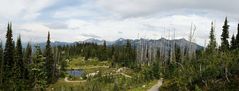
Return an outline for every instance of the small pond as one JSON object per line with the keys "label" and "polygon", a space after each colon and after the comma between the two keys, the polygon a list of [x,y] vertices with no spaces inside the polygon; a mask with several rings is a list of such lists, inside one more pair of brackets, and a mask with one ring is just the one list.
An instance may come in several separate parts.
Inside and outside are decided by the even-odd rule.
{"label": "small pond", "polygon": [[71,69],[73,70],[69,70],[65,71],[70,75],[73,76],[77,77],[75,76],[80,76],[85,72],[83,70],[79,69]]}

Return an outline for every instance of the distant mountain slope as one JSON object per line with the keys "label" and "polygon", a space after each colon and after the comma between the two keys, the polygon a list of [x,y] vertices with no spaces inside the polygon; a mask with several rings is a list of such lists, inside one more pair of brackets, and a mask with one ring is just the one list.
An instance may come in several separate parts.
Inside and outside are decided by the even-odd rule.
{"label": "distant mountain slope", "polygon": [[[150,47],[155,46],[155,47],[157,46],[166,47],[167,49],[173,46],[171,45],[175,43],[177,46],[182,47],[189,47],[190,42],[185,39],[180,39],[170,40],[163,38],[157,40],[151,39],[134,39],[136,40],[129,39],[120,38],[114,41],[106,41],[106,43],[108,46],[113,45],[121,46],[126,44],[128,39],[130,41],[132,42],[130,43],[134,46],[138,46],[142,44],[142,43],[152,46]],[[103,44],[104,40],[94,39],[96,38],[89,38],[91,39],[87,39],[83,41],[73,42],[64,42],[56,41],[51,43],[52,46],[60,46],[69,45],[73,45],[77,43],[95,43],[101,45]],[[40,42],[42,43],[33,43],[32,46],[33,46],[37,44],[42,48],[44,48],[46,43]],[[195,43],[192,43],[192,46],[196,46],[197,49],[202,49],[203,47]],[[23,47],[26,47],[27,43],[23,43]]]}
{"label": "distant mountain slope", "polygon": [[104,40],[94,39],[96,38],[89,38],[91,39],[87,39],[81,42],[94,43],[101,45],[103,44]]}
{"label": "distant mountain slope", "polygon": [[[157,40],[149,39],[139,39],[131,40],[130,38],[129,42],[130,40],[132,45],[137,46],[142,45],[142,43],[148,45],[152,47],[154,46],[154,47],[158,46],[157,47],[161,46],[162,47],[172,47],[173,44],[174,46],[174,44],[178,46],[179,47],[190,47],[190,42],[185,39],[180,39],[170,40],[163,38]],[[117,40],[112,44],[115,45],[125,45],[127,43],[127,39],[126,39],[121,38]],[[203,47],[195,43],[191,42],[191,45],[196,47],[196,49],[202,49]]]}
{"label": "distant mountain slope", "polygon": [[[51,42],[51,46],[54,46],[52,47],[57,46],[62,46],[75,44],[75,42],[73,43],[69,42],[65,42],[55,41],[56,42]],[[31,43],[32,48],[34,48],[37,44],[38,46],[39,44],[40,48],[45,48],[46,44],[45,42],[41,42],[39,43]],[[27,47],[27,43],[23,43],[22,45],[24,49],[25,48]]]}

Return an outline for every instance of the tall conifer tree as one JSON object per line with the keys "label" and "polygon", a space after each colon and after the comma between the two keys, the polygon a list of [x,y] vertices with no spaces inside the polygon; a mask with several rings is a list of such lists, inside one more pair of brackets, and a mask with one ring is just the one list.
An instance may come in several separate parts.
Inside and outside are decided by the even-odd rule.
{"label": "tall conifer tree", "polygon": [[14,76],[13,72],[14,62],[14,46],[12,36],[12,25],[13,24],[9,23],[7,29],[6,40],[4,52],[4,57],[3,66],[4,64],[3,71],[3,85],[4,83],[3,89],[6,90],[13,90],[12,87],[14,83],[12,79],[13,79],[13,74]]}
{"label": "tall conifer tree", "polygon": [[46,66],[45,59],[42,54],[41,50],[39,46],[36,46],[35,48],[36,50],[34,55],[33,56],[33,62],[30,67],[31,68],[30,71],[32,72],[30,72],[32,80],[31,84],[33,84],[33,87],[30,88],[33,88],[33,91],[44,91],[44,88],[45,90],[47,83],[47,79],[49,79],[45,77],[47,77],[47,74],[44,68],[45,64]]}
{"label": "tall conifer tree", "polygon": [[236,49],[237,45],[236,44],[236,40],[234,34],[233,35],[231,39],[231,44],[230,49],[232,50]]}
{"label": "tall conifer tree", "polygon": [[2,76],[3,68],[3,54],[2,41],[0,44],[0,87],[2,86],[2,82],[3,74]]}
{"label": "tall conifer tree", "polygon": [[32,48],[30,43],[28,43],[26,49],[25,49],[24,62],[25,64],[29,64],[32,63]]}
{"label": "tall conifer tree", "polygon": [[217,45],[215,36],[214,32],[215,32],[214,28],[215,29],[212,21],[211,25],[211,29],[209,37],[210,41],[209,39],[209,43],[207,47],[207,50],[209,53],[213,53],[215,50]]}
{"label": "tall conifer tree", "polygon": [[33,64],[32,59],[32,48],[30,43],[28,43],[26,49],[25,50],[23,63],[25,68],[24,70],[24,74],[25,84],[26,84],[28,85],[25,87],[30,88],[34,85],[32,83],[33,77],[31,77],[30,70],[31,72],[30,65],[32,65]]}
{"label": "tall conifer tree", "polygon": [[222,51],[225,51],[229,49],[229,44],[228,40],[229,36],[229,27],[227,18],[226,16],[224,23],[224,24],[222,28],[223,28],[221,38],[222,43],[221,41],[221,47],[220,47]]}
{"label": "tall conifer tree", "polygon": [[25,68],[23,60],[23,56],[22,45],[20,36],[19,36],[16,43],[16,51],[15,49],[16,53],[15,52],[16,56],[16,59],[14,60],[15,62],[14,71],[15,79],[16,79],[15,81],[16,85],[16,89],[19,90],[23,90],[21,89],[25,87],[22,86],[26,85],[23,83],[25,82],[24,78],[25,76],[24,71],[25,73]]}
{"label": "tall conifer tree", "polygon": [[236,42],[236,48],[239,48],[239,23],[237,29]]}
{"label": "tall conifer tree", "polygon": [[51,46],[50,42],[51,44],[50,37],[50,32],[48,32],[48,35],[46,44],[45,55],[44,55],[46,59],[45,58],[46,62],[46,67],[47,81],[49,83],[53,83],[55,78],[55,66],[53,58],[52,50]]}

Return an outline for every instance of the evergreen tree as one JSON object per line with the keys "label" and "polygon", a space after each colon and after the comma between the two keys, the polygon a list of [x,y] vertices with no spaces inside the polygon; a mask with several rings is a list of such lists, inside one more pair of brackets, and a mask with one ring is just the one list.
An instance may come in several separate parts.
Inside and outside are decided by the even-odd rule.
{"label": "evergreen tree", "polygon": [[16,59],[13,61],[15,61],[14,72],[15,77],[14,75],[15,81],[14,81],[16,84],[16,90],[20,90],[24,88],[23,85],[24,87],[24,81],[25,73],[24,75],[25,69],[23,60],[23,56],[22,47],[20,35],[17,40],[16,47],[16,51],[15,56],[16,54]]}
{"label": "evergreen tree", "polygon": [[104,39],[103,48],[103,52],[102,50],[103,54],[103,59],[101,60],[107,60],[108,56],[108,52],[106,44],[106,41]]}
{"label": "evergreen tree", "polygon": [[99,59],[100,61],[104,61],[107,60],[108,56],[107,46],[106,45],[106,40],[105,42],[104,40],[103,45],[99,50],[100,50],[99,53]]}
{"label": "evergreen tree", "polygon": [[211,25],[211,29],[209,37],[209,43],[207,47],[208,54],[209,53],[213,53],[215,50],[217,45],[215,36],[214,31],[215,33],[214,29],[215,29],[212,21]]}
{"label": "evergreen tree", "polygon": [[14,62],[14,46],[12,36],[12,25],[13,24],[9,23],[7,29],[6,40],[4,52],[3,70],[3,83],[4,87],[3,85],[3,90],[13,90],[12,86],[13,86],[14,83],[12,79],[13,79],[13,74],[14,76],[13,72]]}
{"label": "evergreen tree", "polygon": [[32,57],[31,59],[32,55],[32,48],[30,43],[28,43],[26,49],[25,50],[24,61],[25,65],[32,63]]}
{"label": "evergreen tree", "polygon": [[236,48],[239,48],[239,23],[237,29],[236,42]]}
{"label": "evergreen tree", "polygon": [[2,76],[3,68],[3,54],[2,41],[0,44],[0,87],[2,86],[2,82],[3,74]]}
{"label": "evergreen tree", "polygon": [[104,39],[103,45],[103,49],[106,49],[106,41]]}
{"label": "evergreen tree", "polygon": [[111,47],[110,55],[109,53],[111,59],[112,59],[115,51],[115,48],[113,44]]}
{"label": "evergreen tree", "polygon": [[33,86],[32,81],[35,80],[30,78],[33,78],[29,76],[31,76],[30,73],[30,69],[31,71],[30,66],[33,62],[32,61],[32,48],[30,43],[28,43],[26,49],[25,48],[24,58],[24,62],[23,60],[25,69],[24,70],[24,74],[25,84],[28,84],[26,86],[27,88],[31,88]]}
{"label": "evergreen tree", "polygon": [[116,46],[112,46],[112,47],[114,50],[112,53],[112,62],[111,66],[115,67],[117,62],[119,59],[119,52],[115,50],[115,47]]}
{"label": "evergreen tree", "polygon": [[151,68],[153,72],[152,73],[153,77],[157,79],[161,78],[160,77],[160,63],[161,62],[157,61],[153,63],[152,68]]}
{"label": "evergreen tree", "polygon": [[236,49],[237,45],[236,44],[236,40],[234,34],[233,35],[231,39],[231,44],[230,49],[232,50]]}
{"label": "evergreen tree", "polygon": [[60,68],[61,74],[60,72],[61,77],[64,77],[65,75],[65,73],[67,69],[66,70],[67,64],[67,63],[66,59],[62,59],[61,61],[60,59]]}
{"label": "evergreen tree", "polygon": [[130,40],[127,40],[127,42],[125,46],[125,50],[124,48],[125,52],[123,56],[125,57],[123,57],[125,61],[124,64],[124,66],[132,67],[132,68],[136,66],[135,63],[135,59],[134,61],[135,57],[134,52],[135,52],[133,48],[132,47]]}
{"label": "evergreen tree", "polygon": [[33,84],[33,87],[30,87],[34,89],[34,91],[44,91],[45,87],[46,89],[47,81],[47,74],[44,68],[44,67],[46,64],[44,60],[45,60],[45,59],[42,54],[41,50],[39,46],[36,46],[36,50],[34,55],[33,58],[33,62],[30,66],[30,73],[32,81],[31,81],[32,83],[30,84]]}
{"label": "evergreen tree", "polygon": [[126,59],[129,59],[130,60],[132,56],[131,57],[132,52],[131,54],[132,50],[131,44],[130,40],[127,40],[126,46],[125,51],[126,49]]}
{"label": "evergreen tree", "polygon": [[221,38],[222,43],[221,41],[221,45],[220,49],[223,51],[225,51],[229,49],[229,44],[228,40],[229,36],[229,27],[227,18],[226,16],[223,27],[221,28],[223,28]]}
{"label": "evergreen tree", "polygon": [[51,44],[50,39],[50,34],[48,31],[48,34],[46,46],[45,51],[45,55],[44,55],[46,59],[45,58],[46,62],[46,66],[45,64],[46,68],[46,70],[45,68],[47,75],[47,82],[49,83],[53,83],[54,82],[56,78],[55,77],[55,69],[56,71],[55,67],[55,63],[53,59],[53,57],[51,45],[50,42]]}

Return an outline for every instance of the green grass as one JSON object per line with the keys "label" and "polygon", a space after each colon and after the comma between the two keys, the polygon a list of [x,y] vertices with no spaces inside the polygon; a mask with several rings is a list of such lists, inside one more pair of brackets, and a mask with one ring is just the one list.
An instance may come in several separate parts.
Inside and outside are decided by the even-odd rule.
{"label": "green grass", "polygon": [[151,81],[147,83],[145,83],[145,87],[141,86],[127,90],[130,91],[146,91],[152,87],[153,85],[157,84],[157,80],[152,80],[154,81]]}
{"label": "green grass", "polygon": [[111,63],[108,61],[98,61],[98,59],[94,58],[92,58],[88,60],[84,60],[84,57],[76,57],[78,58],[73,58],[68,62],[68,66],[67,69],[80,69],[84,70],[86,74],[91,73],[98,71],[102,71],[104,73],[109,72],[113,70],[117,70],[114,68],[109,68],[109,67]]}
{"label": "green grass", "polygon": [[[64,91],[68,91],[72,88],[75,89],[79,89],[75,87],[82,87],[86,84],[84,83],[79,83],[69,82],[65,82],[64,79],[59,79],[55,84],[51,84],[47,89],[47,91],[52,91],[52,89],[55,89],[53,91],[59,91],[63,90]],[[78,91],[76,90],[75,90],[73,91]]]}
{"label": "green grass", "polygon": [[[120,68],[111,68],[110,65],[111,65],[110,61],[99,61],[96,59],[90,59],[86,61],[83,57],[76,57],[78,58],[73,58],[68,62],[68,66],[67,69],[81,69],[85,71],[85,74],[94,73],[92,72],[100,71],[101,75],[106,75],[112,73],[117,80],[122,83],[123,81],[124,84],[124,82],[128,85],[127,87],[127,91],[145,91],[150,88],[155,84],[158,82],[156,80],[145,83],[141,83],[137,85],[135,84],[129,84],[131,83],[130,79],[132,78],[126,78],[120,74],[115,72]],[[89,86],[87,85],[97,84],[102,88],[106,90],[104,91],[110,90],[114,87],[114,83],[104,83],[95,80],[99,78],[95,77],[90,79],[93,79],[91,80],[87,79],[87,81],[82,83],[75,82],[77,83],[71,82],[65,82],[63,78],[58,80],[55,84],[50,85],[47,90],[48,91],[53,91],[50,89],[54,88],[54,91],[72,91],[70,90],[77,91],[83,91],[87,90]],[[132,70],[132,69],[127,68],[122,71],[122,72],[126,74],[132,76],[134,76],[139,73],[137,73]],[[71,80],[80,80],[79,77],[72,77],[73,79]],[[145,85],[145,87],[141,87],[144,85]],[[124,85],[122,84],[119,86]]]}
{"label": "green grass", "polygon": [[68,65],[67,69],[88,69],[101,67],[105,67],[105,68],[109,67],[110,63],[109,61],[97,61],[99,60],[95,58],[87,60],[84,60],[84,57],[79,57],[71,59],[68,63]]}

